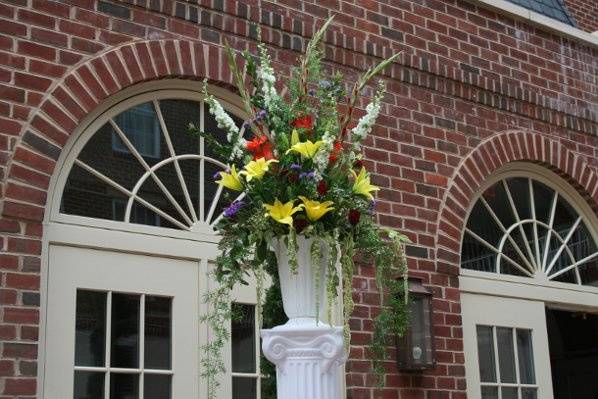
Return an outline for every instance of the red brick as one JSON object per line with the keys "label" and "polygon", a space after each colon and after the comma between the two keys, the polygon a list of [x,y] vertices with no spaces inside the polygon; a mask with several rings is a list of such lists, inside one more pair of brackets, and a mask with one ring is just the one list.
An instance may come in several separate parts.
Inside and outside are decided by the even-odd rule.
{"label": "red brick", "polygon": [[34,290],[39,290],[40,281],[40,277],[38,275],[26,274],[11,273],[7,273],[5,278],[7,287],[19,289]]}
{"label": "red brick", "polygon": [[[3,321],[10,323],[35,324],[39,323],[39,311],[36,309],[20,308],[4,307],[4,316]],[[18,357],[28,357],[24,354],[22,354]],[[31,351],[31,348],[27,349],[23,349]]]}
{"label": "red brick", "polygon": [[6,379],[5,381],[4,390],[3,394],[8,395],[17,395],[21,396],[28,395],[35,395],[36,391],[36,379],[32,378],[27,379],[23,378],[17,379]]}

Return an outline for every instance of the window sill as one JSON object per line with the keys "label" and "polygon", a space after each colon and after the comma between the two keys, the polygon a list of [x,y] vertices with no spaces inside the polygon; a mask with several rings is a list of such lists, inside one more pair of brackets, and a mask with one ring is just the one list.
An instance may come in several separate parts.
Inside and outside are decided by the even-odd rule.
{"label": "window sill", "polygon": [[504,0],[473,0],[473,2],[483,7],[492,9],[492,10],[531,22],[531,23],[547,30],[566,37],[570,39],[594,46],[598,48],[598,34],[589,33],[538,13]]}

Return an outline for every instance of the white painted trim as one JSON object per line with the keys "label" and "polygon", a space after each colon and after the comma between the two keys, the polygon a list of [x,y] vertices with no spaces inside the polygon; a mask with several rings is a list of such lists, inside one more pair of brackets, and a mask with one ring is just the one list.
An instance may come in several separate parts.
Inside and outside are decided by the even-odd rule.
{"label": "white painted trim", "polygon": [[472,0],[472,2],[482,7],[491,9],[500,13],[528,21],[532,24],[540,27],[549,31],[583,43],[591,46],[598,47],[598,36],[593,33],[586,32],[578,28],[571,26],[528,9],[504,0]]}

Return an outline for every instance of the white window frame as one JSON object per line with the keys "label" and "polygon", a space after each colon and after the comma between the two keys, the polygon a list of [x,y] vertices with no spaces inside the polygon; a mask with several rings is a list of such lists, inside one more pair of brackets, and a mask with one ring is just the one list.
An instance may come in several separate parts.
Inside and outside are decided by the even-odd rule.
{"label": "white window frame", "polygon": [[[109,118],[137,104],[149,101],[164,99],[176,99],[202,101],[202,83],[174,79],[143,83],[126,89],[109,98],[94,111],[87,115],[77,128],[62,152],[56,167],[57,173],[53,175],[49,186],[47,210],[45,217],[42,250],[41,286],[46,288],[42,291],[41,300],[38,381],[39,392],[44,392],[44,382],[46,359],[46,332],[48,306],[47,299],[49,260],[49,252],[52,245],[69,246],[146,255],[194,260],[198,261],[200,276],[206,277],[198,282],[200,293],[205,292],[216,284],[207,273],[210,268],[209,263],[214,261],[219,253],[217,246],[219,239],[211,225],[203,224],[192,230],[179,230],[64,214],[60,212],[60,200],[70,171],[78,154],[88,141]],[[209,87],[210,92],[219,98],[222,104],[234,114],[243,116],[242,105],[237,97],[220,87]],[[253,282],[249,281],[250,285],[234,292],[234,298],[245,303],[255,305],[257,300]],[[225,391],[230,388],[230,370],[223,378],[219,397],[229,399]],[[208,327],[200,325],[201,331],[198,348],[205,344],[211,333]],[[207,393],[205,381],[199,380],[200,397]],[[207,304],[199,303],[200,314],[207,312]],[[224,356],[230,367],[230,350]],[[257,339],[256,354],[259,354],[259,339]],[[256,362],[259,368],[259,356]]]}
{"label": "white window frame", "polygon": [[525,20],[550,32],[554,32],[580,42],[596,47],[598,47],[598,37],[590,33],[557,20],[515,4],[504,0],[473,0],[474,3],[482,7],[491,9],[491,10],[517,18]]}

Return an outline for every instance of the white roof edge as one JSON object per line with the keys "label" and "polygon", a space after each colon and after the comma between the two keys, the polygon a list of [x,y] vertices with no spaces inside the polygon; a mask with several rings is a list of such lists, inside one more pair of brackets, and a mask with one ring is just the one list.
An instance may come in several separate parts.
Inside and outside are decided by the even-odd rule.
{"label": "white roof edge", "polygon": [[471,0],[475,3],[483,7],[492,9],[500,13],[504,13],[518,18],[526,20],[547,30],[567,37],[574,40],[580,41],[598,48],[598,34],[586,32],[575,27],[566,24],[555,19],[553,19],[536,12],[504,0]]}

